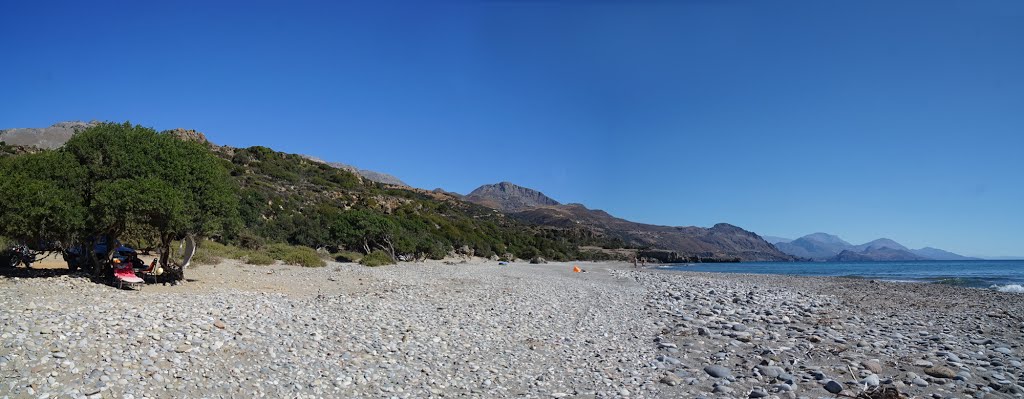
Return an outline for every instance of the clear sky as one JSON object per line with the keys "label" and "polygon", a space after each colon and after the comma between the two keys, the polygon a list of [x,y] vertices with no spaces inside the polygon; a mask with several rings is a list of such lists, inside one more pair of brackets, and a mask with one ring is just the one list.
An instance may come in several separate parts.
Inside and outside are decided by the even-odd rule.
{"label": "clear sky", "polygon": [[912,247],[933,246],[969,255],[1024,255],[1024,2],[956,1],[748,1],[535,1],[463,2],[229,2],[79,2],[5,1],[0,4],[0,127],[40,127],[66,120],[126,120],[160,129],[183,127],[204,131],[214,142],[235,146],[261,145],[394,174],[412,185],[466,193],[481,184],[506,180],[542,191],[563,202],[579,202],[631,220],[660,224],[708,226],[725,221],[765,235],[795,237],[822,230],[858,243],[885,236]]}

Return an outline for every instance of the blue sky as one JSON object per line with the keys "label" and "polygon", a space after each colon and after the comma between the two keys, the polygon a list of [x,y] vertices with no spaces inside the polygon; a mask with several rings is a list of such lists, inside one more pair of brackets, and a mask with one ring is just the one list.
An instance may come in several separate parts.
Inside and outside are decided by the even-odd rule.
{"label": "blue sky", "polygon": [[481,184],[507,180],[542,191],[563,202],[581,202],[631,220],[660,224],[708,226],[725,221],[762,234],[793,237],[817,231],[836,233],[854,244],[885,236],[912,247],[933,246],[971,255],[1024,255],[1024,3],[1016,1],[794,2],[731,1],[581,2],[530,1],[436,2],[222,2],[2,2],[0,13],[0,127],[39,127],[66,120],[127,120],[161,129],[184,127],[204,131],[214,142],[235,146],[263,145],[394,174],[414,186],[466,193]]}

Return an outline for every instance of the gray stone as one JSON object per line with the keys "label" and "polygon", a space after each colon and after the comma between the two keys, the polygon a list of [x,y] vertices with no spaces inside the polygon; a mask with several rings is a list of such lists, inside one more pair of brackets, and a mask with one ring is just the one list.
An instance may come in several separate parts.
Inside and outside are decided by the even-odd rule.
{"label": "gray stone", "polygon": [[834,380],[828,380],[824,385],[824,389],[829,392],[833,394],[837,394],[843,391],[844,387],[838,382]]}
{"label": "gray stone", "polygon": [[716,378],[728,378],[732,376],[731,372],[728,368],[718,365],[707,365],[703,370],[708,374]]}

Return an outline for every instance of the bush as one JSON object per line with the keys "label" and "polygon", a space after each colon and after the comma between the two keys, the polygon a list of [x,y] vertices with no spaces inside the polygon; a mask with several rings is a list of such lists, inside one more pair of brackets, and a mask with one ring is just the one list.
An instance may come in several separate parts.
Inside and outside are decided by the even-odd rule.
{"label": "bush", "polygon": [[362,258],[359,263],[365,266],[373,267],[396,264],[389,254],[383,251],[374,251],[367,255]]}
{"label": "bush", "polygon": [[326,262],[320,258],[319,254],[312,248],[300,246],[292,246],[285,244],[273,244],[267,247],[267,254],[271,257],[287,264],[296,265],[307,267],[321,267],[326,266]]}
{"label": "bush", "polygon": [[264,238],[254,234],[248,231],[246,231],[239,234],[237,240],[240,247],[245,249],[252,250],[259,250],[263,248],[266,243]]}
{"label": "bush", "polygon": [[335,260],[338,262],[347,262],[345,263],[354,262],[358,262],[364,257],[361,253],[349,251],[341,251],[335,254]]}
{"label": "bush", "polygon": [[191,260],[193,264],[202,265],[214,265],[219,263],[224,259],[221,257],[213,254],[209,252],[203,251],[197,251],[193,258]]}
{"label": "bush", "polygon": [[271,256],[265,253],[261,252],[256,252],[249,255],[244,258],[245,263],[252,265],[271,265],[276,261]]}
{"label": "bush", "polygon": [[208,240],[200,243],[196,253],[196,259],[203,255],[209,259],[214,258],[221,258],[240,259],[249,254],[248,251],[234,246],[221,244],[215,241]]}

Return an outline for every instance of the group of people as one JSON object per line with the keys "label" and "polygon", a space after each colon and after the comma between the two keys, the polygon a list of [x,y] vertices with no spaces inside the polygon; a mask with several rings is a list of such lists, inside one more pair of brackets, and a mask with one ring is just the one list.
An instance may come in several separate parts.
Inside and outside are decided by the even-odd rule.
{"label": "group of people", "polygon": [[633,256],[632,260],[634,268],[645,267],[646,265],[646,258],[641,257],[637,256]]}

